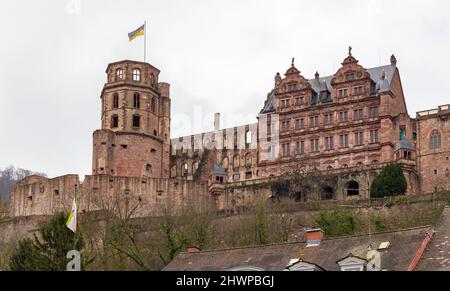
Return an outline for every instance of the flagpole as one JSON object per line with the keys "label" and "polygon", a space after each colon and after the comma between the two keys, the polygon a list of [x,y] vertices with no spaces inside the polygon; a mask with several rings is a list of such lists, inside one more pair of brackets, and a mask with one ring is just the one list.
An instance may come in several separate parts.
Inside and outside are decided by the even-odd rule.
{"label": "flagpole", "polygon": [[[73,250],[76,250],[77,238],[76,232],[75,230],[74,235]],[[75,205],[77,202],[77,186],[79,185],[75,184],[75,198],[74,196]],[[78,211],[78,207],[76,207],[76,211]],[[78,220],[77,218],[75,223],[77,223],[77,219]]]}
{"label": "flagpole", "polygon": [[146,62],[146,41],[147,31],[146,22],[145,20],[144,27],[144,62]]}

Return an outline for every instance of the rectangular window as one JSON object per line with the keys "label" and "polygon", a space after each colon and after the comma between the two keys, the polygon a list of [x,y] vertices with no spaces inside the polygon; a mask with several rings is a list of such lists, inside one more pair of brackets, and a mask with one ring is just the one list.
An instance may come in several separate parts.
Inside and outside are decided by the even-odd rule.
{"label": "rectangular window", "polygon": [[118,126],[118,116],[116,115],[112,117],[112,123],[111,127],[114,128],[118,128],[119,124]]}
{"label": "rectangular window", "polygon": [[311,152],[319,152],[319,139],[312,139],[310,140]]}
{"label": "rectangular window", "polygon": [[354,109],[353,115],[353,119],[356,120],[362,120],[364,117],[364,113],[363,109],[356,109],[355,111]]}
{"label": "rectangular window", "polygon": [[339,115],[339,121],[342,122],[347,122],[348,120],[348,112],[346,111],[342,111],[344,112],[340,112]]}
{"label": "rectangular window", "polygon": [[314,116],[310,117],[310,128],[318,127],[319,125],[319,116]]}
{"label": "rectangular window", "polygon": [[133,127],[138,128],[140,127],[140,116],[136,115],[135,116],[134,114],[133,119],[132,121]]}
{"label": "rectangular window", "polygon": [[296,143],[297,149],[297,154],[304,154],[305,150],[305,146],[304,141],[301,141]]}
{"label": "rectangular window", "polygon": [[360,146],[364,144],[364,141],[363,132],[359,132],[355,133],[355,144],[356,146]]}
{"label": "rectangular window", "polygon": [[346,74],[345,79],[347,81],[351,81],[355,79],[355,74],[353,73],[348,73],[350,74]]}
{"label": "rectangular window", "polygon": [[290,144],[282,144],[282,156],[285,157],[290,156]]}
{"label": "rectangular window", "polygon": [[324,123],[328,125],[333,123],[333,114],[328,114],[324,115]]}
{"label": "rectangular window", "polygon": [[364,95],[364,87],[362,86],[357,86],[359,87],[354,87],[354,95],[358,96],[360,95]]}
{"label": "rectangular window", "polygon": [[288,99],[283,99],[281,102],[281,106],[282,108],[286,108],[290,106],[290,100]]}
{"label": "rectangular window", "polygon": [[374,118],[378,117],[379,113],[378,112],[378,107],[369,107],[369,118]]}
{"label": "rectangular window", "polygon": [[344,97],[348,97],[348,89],[339,89],[338,92],[338,96],[342,98]]}
{"label": "rectangular window", "polygon": [[343,148],[348,148],[348,134],[342,134],[344,135],[340,135],[340,147]]}
{"label": "rectangular window", "polygon": [[303,105],[304,103],[304,96],[297,96],[299,97],[295,97],[295,105],[300,106],[298,105]]}
{"label": "rectangular window", "polygon": [[290,130],[290,121],[284,121],[282,122],[281,123],[281,129],[282,131],[286,131]]}
{"label": "rectangular window", "polygon": [[371,130],[370,133],[370,142],[373,143],[378,143],[379,141],[379,130]]}
{"label": "rectangular window", "polygon": [[334,148],[334,137],[330,136],[332,137],[325,137],[325,146],[326,150],[333,150]]}

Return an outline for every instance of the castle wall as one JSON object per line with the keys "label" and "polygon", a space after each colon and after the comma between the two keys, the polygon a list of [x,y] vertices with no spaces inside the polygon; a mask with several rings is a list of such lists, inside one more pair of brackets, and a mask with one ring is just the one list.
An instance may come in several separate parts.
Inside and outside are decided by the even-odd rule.
{"label": "castle wall", "polygon": [[[433,110],[419,112],[417,118],[417,123],[418,169],[421,185],[421,191],[425,193],[430,193],[435,191],[446,190],[450,189],[450,105],[445,105]],[[430,141],[433,131],[437,131],[441,139],[441,147],[434,149],[430,148]]]}
{"label": "castle wall", "polygon": [[75,190],[80,199],[79,212],[84,213],[99,210],[122,210],[126,207],[130,210],[136,208],[135,217],[146,216],[163,216],[166,209],[175,212],[186,206],[195,205],[199,207],[209,207],[210,200],[207,183],[196,183],[192,181],[135,177],[121,177],[106,175],[100,175],[86,176],[84,182],[80,183],[77,175],[71,175],[50,179],[35,176],[29,177],[17,184],[12,194],[11,216],[30,216],[51,215],[59,211],[70,211]]}

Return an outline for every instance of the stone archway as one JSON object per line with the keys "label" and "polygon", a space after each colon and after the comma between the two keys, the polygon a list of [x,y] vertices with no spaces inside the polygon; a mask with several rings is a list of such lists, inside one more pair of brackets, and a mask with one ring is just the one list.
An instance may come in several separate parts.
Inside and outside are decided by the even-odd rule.
{"label": "stone archway", "polygon": [[321,200],[331,200],[335,199],[335,191],[333,187],[329,186],[326,186],[322,188],[321,193]]}

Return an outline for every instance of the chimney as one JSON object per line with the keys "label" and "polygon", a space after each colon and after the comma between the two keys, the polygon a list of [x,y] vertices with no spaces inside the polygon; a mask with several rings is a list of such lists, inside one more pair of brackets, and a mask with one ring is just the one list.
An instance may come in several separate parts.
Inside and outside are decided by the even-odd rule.
{"label": "chimney", "polygon": [[220,113],[215,113],[214,118],[214,131],[220,131],[221,127],[220,124]]}
{"label": "chimney", "polygon": [[200,251],[201,250],[197,247],[193,246],[187,248],[187,253],[191,254],[194,253],[199,253]]}
{"label": "chimney", "polygon": [[306,230],[306,235],[307,247],[314,247],[319,246],[324,236],[324,232],[320,229],[309,229],[311,230]]}

